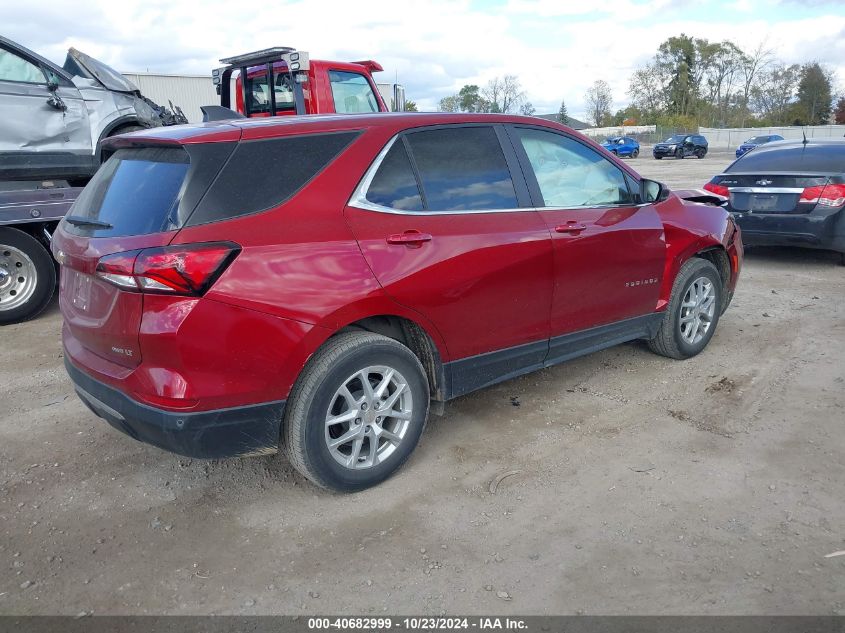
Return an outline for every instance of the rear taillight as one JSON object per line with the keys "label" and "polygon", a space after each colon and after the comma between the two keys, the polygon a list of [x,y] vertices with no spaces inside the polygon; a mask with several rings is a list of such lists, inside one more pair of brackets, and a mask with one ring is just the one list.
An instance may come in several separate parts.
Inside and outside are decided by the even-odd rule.
{"label": "rear taillight", "polygon": [[195,296],[203,295],[240,252],[240,245],[228,242],[168,246],[116,253],[102,257],[96,266],[96,274],[101,278],[123,289],[134,291]]}
{"label": "rear taillight", "polygon": [[799,199],[799,202],[819,205],[831,207],[838,207],[845,204],[845,184],[830,184],[821,186],[814,186],[805,188]]}
{"label": "rear taillight", "polygon": [[727,187],[709,182],[704,185],[704,189],[720,196],[727,198],[731,195],[730,194],[728,187]]}

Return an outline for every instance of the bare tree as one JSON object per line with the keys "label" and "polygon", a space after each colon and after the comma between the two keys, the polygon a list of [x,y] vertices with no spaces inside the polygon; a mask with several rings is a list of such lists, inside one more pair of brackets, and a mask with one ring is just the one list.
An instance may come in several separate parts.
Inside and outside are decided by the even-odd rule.
{"label": "bare tree", "polygon": [[779,63],[760,73],[750,91],[750,103],[754,110],[774,123],[788,123],[788,110],[797,90],[801,69],[799,65],[795,64],[789,66]]}
{"label": "bare tree", "polygon": [[653,62],[635,71],[631,77],[628,92],[633,104],[648,117],[653,118],[666,109],[666,99],[668,79],[660,66]]}
{"label": "bare tree", "polygon": [[508,113],[517,111],[519,107],[525,100],[525,94],[516,75],[506,75],[502,78],[496,77],[489,81],[486,87],[481,90],[481,94],[483,98],[489,105],[489,112],[499,112]]}
{"label": "bare tree", "polygon": [[612,94],[609,85],[603,80],[597,80],[587,91],[585,95],[585,99],[587,110],[587,118],[597,127],[601,127],[611,116]]}
{"label": "bare tree", "polygon": [[458,95],[451,95],[441,99],[438,105],[438,111],[443,112],[460,112],[460,100]]}

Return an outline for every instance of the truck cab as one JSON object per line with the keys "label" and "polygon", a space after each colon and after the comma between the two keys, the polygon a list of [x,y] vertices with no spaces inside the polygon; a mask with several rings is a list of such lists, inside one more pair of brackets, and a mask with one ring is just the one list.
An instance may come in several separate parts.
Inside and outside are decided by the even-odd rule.
{"label": "truck cab", "polygon": [[[371,73],[383,71],[382,66],[373,60],[347,62],[311,60],[308,53],[287,47],[276,47],[220,60],[226,66],[213,70],[212,77],[221,98],[221,106],[235,111],[245,117],[259,117],[332,113],[370,113],[390,111]],[[404,91],[398,84],[394,89],[393,103],[399,106],[393,109],[401,110],[404,103]],[[231,79],[236,70],[234,90],[231,89]]]}

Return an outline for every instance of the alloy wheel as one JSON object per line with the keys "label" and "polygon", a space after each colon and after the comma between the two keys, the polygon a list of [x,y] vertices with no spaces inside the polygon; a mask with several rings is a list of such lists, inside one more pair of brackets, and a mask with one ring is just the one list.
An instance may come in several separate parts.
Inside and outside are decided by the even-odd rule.
{"label": "alloy wheel", "polygon": [[369,366],[348,377],[336,391],[330,401],[325,420],[325,441],[331,455],[339,464],[350,469],[362,469],[371,468],[383,462],[393,454],[407,435],[413,412],[413,398],[407,380],[395,369],[385,366]]}
{"label": "alloy wheel", "polygon": [[701,276],[695,279],[687,289],[680,307],[679,327],[681,336],[686,343],[694,345],[700,342],[707,334],[712,324],[715,313],[715,304],[716,294],[713,282],[709,278]]}

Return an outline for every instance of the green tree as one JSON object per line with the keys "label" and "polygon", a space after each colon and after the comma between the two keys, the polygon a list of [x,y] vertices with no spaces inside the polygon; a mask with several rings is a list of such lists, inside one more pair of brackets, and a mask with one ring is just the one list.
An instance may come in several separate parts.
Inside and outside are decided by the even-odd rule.
{"label": "green tree", "polygon": [[535,114],[536,110],[531,102],[525,102],[520,106],[519,110],[521,115],[528,116],[532,116]]}
{"label": "green tree", "polygon": [[558,122],[565,125],[569,125],[569,118],[567,109],[564,100],[562,99],[559,111],[557,117]]}
{"label": "green tree", "polygon": [[798,86],[797,97],[798,115],[804,125],[824,125],[828,123],[831,115],[833,97],[830,73],[826,72],[816,61],[805,65],[801,69],[801,74]]}
{"label": "green tree", "polygon": [[419,111],[416,102],[408,100],[405,100],[404,109],[408,112],[417,112]]}
{"label": "green tree", "polygon": [[460,90],[458,94],[460,110],[464,112],[483,112],[485,109],[485,104],[483,99],[480,94],[480,88],[476,85],[464,85]]}

